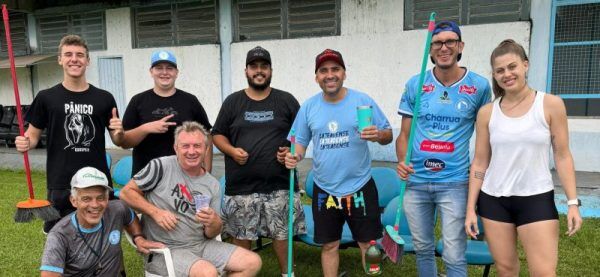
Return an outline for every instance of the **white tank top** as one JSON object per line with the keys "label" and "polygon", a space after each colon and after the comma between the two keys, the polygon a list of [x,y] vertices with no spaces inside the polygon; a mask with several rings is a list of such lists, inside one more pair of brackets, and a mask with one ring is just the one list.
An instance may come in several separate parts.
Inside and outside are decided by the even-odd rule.
{"label": "white tank top", "polygon": [[497,197],[506,196],[528,196],[547,192],[553,189],[553,184],[549,166],[550,148],[550,131],[544,115],[543,101],[545,93],[537,92],[532,107],[524,116],[514,118],[506,116],[499,107],[500,98],[494,101],[489,126],[491,153],[491,158],[481,190],[487,194]]}

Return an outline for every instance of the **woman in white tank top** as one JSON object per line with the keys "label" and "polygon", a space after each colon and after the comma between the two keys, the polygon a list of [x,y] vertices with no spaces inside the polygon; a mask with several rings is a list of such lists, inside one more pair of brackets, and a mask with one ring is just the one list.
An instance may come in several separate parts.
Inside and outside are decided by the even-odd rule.
{"label": "woman in white tank top", "polygon": [[526,254],[529,274],[533,276],[553,276],[557,273],[559,225],[553,198],[553,185],[549,165],[549,156],[551,148],[562,186],[569,201],[567,235],[571,236],[580,229],[582,222],[578,207],[574,166],[568,143],[568,131],[565,105],[559,97],[530,89],[527,82],[528,59],[522,46],[509,39],[500,43],[492,53],[491,60],[495,101],[481,108],[477,116],[475,156],[470,169],[469,191],[465,227],[466,234],[474,238],[478,233],[476,208],[482,218],[486,236],[499,276],[518,276],[520,272],[516,239],[520,239]]}

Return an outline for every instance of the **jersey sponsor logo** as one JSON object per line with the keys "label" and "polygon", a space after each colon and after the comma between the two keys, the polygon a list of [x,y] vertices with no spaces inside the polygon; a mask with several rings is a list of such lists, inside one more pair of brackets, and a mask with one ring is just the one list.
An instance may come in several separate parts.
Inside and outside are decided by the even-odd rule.
{"label": "jersey sponsor logo", "polygon": [[432,126],[431,127],[433,130],[446,131],[450,130],[450,124],[456,124],[460,123],[461,119],[460,117],[454,116],[448,116],[438,115],[429,113],[424,115],[425,120],[429,122],[433,122]]}
{"label": "jersey sponsor logo", "polygon": [[434,91],[435,87],[435,85],[431,83],[429,84],[424,84],[422,87],[423,94],[424,93],[430,93]]}
{"label": "jersey sponsor logo", "polygon": [[439,159],[431,158],[430,159],[426,159],[423,164],[426,169],[433,172],[437,172],[441,171],[446,168],[445,162]]}
{"label": "jersey sponsor logo", "polygon": [[110,244],[115,245],[119,243],[120,241],[120,231],[116,230],[112,230],[109,235],[109,240]]}
{"label": "jersey sponsor logo", "polygon": [[246,121],[253,122],[257,123],[270,121],[274,120],[274,112],[272,111],[246,111],[244,114],[244,118]]}
{"label": "jersey sponsor logo", "polygon": [[459,88],[459,93],[470,95],[472,95],[476,94],[477,90],[478,89],[474,86],[465,85],[461,85]]}
{"label": "jersey sponsor logo", "polygon": [[440,97],[439,99],[439,103],[446,104],[448,104],[452,103],[452,102],[447,91],[444,91]]}
{"label": "jersey sponsor logo", "polygon": [[425,140],[421,142],[420,146],[420,150],[428,152],[450,153],[454,151],[455,147],[453,142],[436,141],[430,140]]}
{"label": "jersey sponsor logo", "polygon": [[461,99],[456,103],[455,107],[457,111],[464,112],[468,112],[470,109],[470,105],[466,100],[462,99]]}

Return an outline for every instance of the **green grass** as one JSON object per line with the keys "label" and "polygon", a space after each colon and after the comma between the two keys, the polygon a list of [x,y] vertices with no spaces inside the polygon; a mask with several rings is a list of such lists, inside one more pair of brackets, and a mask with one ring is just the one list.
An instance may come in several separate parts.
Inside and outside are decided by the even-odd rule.
{"label": "green grass", "polygon": [[[1,209],[0,222],[0,276],[39,276],[40,259],[44,244],[45,237],[42,233],[42,223],[39,219],[29,223],[14,223],[13,218],[16,202],[27,199],[28,195],[23,171],[12,171],[0,170],[0,205]],[[558,276],[597,276],[600,268],[600,220],[596,219],[586,219],[582,229],[574,238],[568,238],[562,234],[560,238]],[[297,276],[320,276],[320,249],[296,242],[294,246],[296,270]],[[357,248],[340,250],[340,270],[348,272],[348,276],[363,276],[360,264],[360,256]],[[402,266],[394,265],[387,262],[383,264],[384,276],[416,276],[415,255],[405,255]],[[143,276],[142,259],[128,243],[124,241],[123,246],[127,271],[130,276]],[[279,271],[275,257],[271,247],[259,252],[263,260],[263,266],[260,276],[277,276]],[[36,192],[36,198],[45,199],[45,173],[34,172],[32,176]],[[475,266],[469,266],[469,276],[482,276],[483,267]],[[527,276],[527,267],[524,255],[521,250],[520,254],[521,264],[521,276]],[[561,234],[566,230],[565,219],[561,216]],[[437,258],[440,272],[444,272],[440,257]],[[496,275],[492,266],[492,276]],[[439,225],[436,233],[440,234]]]}

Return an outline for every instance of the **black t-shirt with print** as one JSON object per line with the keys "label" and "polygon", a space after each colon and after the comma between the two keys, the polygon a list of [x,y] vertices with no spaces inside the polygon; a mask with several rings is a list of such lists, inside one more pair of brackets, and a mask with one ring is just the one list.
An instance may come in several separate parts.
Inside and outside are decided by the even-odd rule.
{"label": "black t-shirt with print", "polygon": [[253,193],[267,193],[277,190],[289,190],[289,170],[277,161],[276,154],[279,146],[290,146],[287,136],[300,106],[298,102],[290,93],[273,88],[268,97],[260,101],[250,99],[243,90],[234,93],[225,99],[211,133],[226,136],[232,145],[243,149],[249,154],[246,165],[239,165],[229,156],[225,156],[226,187],[224,192],[228,195],[245,195]]}
{"label": "black t-shirt with print", "polygon": [[123,120],[123,126],[125,130],[129,130],[134,129],[146,123],[158,120],[168,115],[172,114],[176,115],[168,121],[177,123],[177,126],[170,126],[167,132],[158,134],[148,134],[138,145],[133,148],[132,159],[133,157],[132,176],[147,165],[152,159],[175,154],[173,147],[174,141],[174,130],[184,122],[192,120],[202,124],[209,132],[212,127],[209,121],[206,113],[196,96],[181,90],[177,89],[173,95],[167,97],[163,97],[156,94],[153,89],[149,89],[132,97],[125,112]]}
{"label": "black t-shirt with print", "polygon": [[95,167],[104,173],[110,179],[110,172],[106,161],[105,150],[105,135],[104,131],[108,126],[112,113],[112,109],[117,106],[113,96],[108,92],[95,87],[90,84],[88,90],[81,92],[73,92],[66,89],[61,83],[51,88],[40,91],[35,98],[27,115],[27,120],[35,127],[42,130],[47,128],[47,188],[52,189],[69,189],[72,176],[81,168],[87,166]]}

